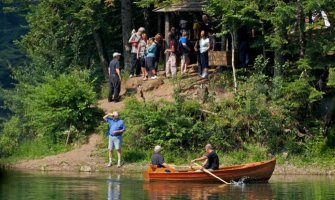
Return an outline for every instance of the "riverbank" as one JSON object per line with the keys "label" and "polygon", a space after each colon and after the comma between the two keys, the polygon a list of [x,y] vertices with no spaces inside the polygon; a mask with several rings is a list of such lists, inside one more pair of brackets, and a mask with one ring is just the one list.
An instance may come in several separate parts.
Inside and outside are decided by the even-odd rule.
{"label": "riverbank", "polygon": [[[92,134],[89,138],[87,143],[82,145],[79,147],[67,152],[56,155],[47,156],[43,158],[37,159],[20,160],[20,161],[4,165],[3,167],[7,169],[23,171],[39,171],[51,173],[53,172],[58,173],[84,172],[95,173],[103,172],[124,173],[140,173],[148,168],[148,164],[141,162],[128,163],[126,162],[119,168],[115,165],[107,167],[105,158],[103,157],[105,149],[98,148],[102,143],[102,136],[98,134]],[[335,166],[322,166],[317,164],[296,166],[298,165],[291,164],[289,160],[282,162],[280,158],[277,163],[274,173],[276,175],[328,175],[335,176]],[[185,164],[179,164],[179,166],[188,166],[189,162]]]}
{"label": "riverbank", "polygon": [[[15,164],[13,165],[10,164],[2,167],[6,168],[4,169],[23,171],[36,171],[51,173],[71,173],[75,172],[86,173],[104,173],[108,172],[117,173],[140,173],[147,169],[148,165],[147,164],[137,163],[124,164],[122,167],[118,168],[116,165],[111,167],[106,167],[106,163],[93,166],[85,165],[79,166],[72,168],[65,168],[62,166],[57,167],[53,166],[50,166],[46,164],[38,167],[25,167],[19,166]],[[312,175],[331,176],[335,176],[335,168],[323,167],[318,166],[300,167],[295,166],[291,164],[277,164],[275,169],[273,173],[275,175]]]}
{"label": "riverbank", "polygon": [[[127,159],[136,161],[130,163],[126,161],[120,169],[115,166],[108,168],[106,165],[106,146],[103,142],[102,135],[97,134],[93,134],[89,136],[87,143],[80,146],[76,146],[73,150],[67,152],[38,159],[34,159],[20,160],[16,162],[1,162],[10,164],[5,164],[5,168],[17,170],[29,170],[54,172],[120,172],[129,173],[133,172],[137,173],[141,172],[147,168],[146,158],[138,158],[137,154],[133,152],[132,157],[137,159]],[[308,163],[314,164],[307,164],[306,159],[298,158],[298,162],[285,151],[285,160],[283,155],[276,155],[278,159],[277,165],[273,174],[282,175],[335,175],[335,166],[326,161],[327,158],[320,159],[321,161],[308,160]],[[173,101],[173,84],[171,80],[165,80],[159,79],[149,82],[144,82],[139,78],[128,79],[122,88],[122,96],[126,96],[126,88],[135,88],[140,84],[142,93],[137,91],[133,94],[137,99],[150,100],[155,100],[164,99],[169,101]],[[222,160],[222,164],[241,163],[265,160],[264,156],[269,152],[265,149],[254,144],[250,145],[244,144],[245,146],[243,151],[226,155]],[[109,103],[106,98],[99,101],[98,106],[106,113],[116,110],[121,111],[125,108],[124,101],[116,103]],[[188,158],[181,156],[175,156],[172,152],[169,156],[173,158],[178,157],[180,160],[172,160],[180,165],[185,165],[183,162],[193,156],[192,152],[187,153]],[[202,93],[196,88],[186,87],[191,88],[184,91],[185,95],[198,94]],[[222,94],[216,91],[216,97],[222,99],[229,96],[226,92]],[[159,86],[159,89],[151,89]],[[244,158],[250,158],[246,162]],[[317,156],[310,156],[311,159]]]}

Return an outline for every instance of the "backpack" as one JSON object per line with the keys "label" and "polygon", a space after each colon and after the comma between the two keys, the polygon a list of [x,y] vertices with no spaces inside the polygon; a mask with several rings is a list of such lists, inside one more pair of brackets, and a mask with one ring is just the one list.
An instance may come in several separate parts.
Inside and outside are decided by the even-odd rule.
{"label": "backpack", "polygon": [[178,41],[177,46],[175,50],[175,52],[176,56],[181,56],[183,52],[183,47],[180,41]]}
{"label": "backpack", "polygon": [[[181,42],[179,40],[178,42],[176,51],[176,55],[179,55],[180,56],[184,53],[190,53],[190,51],[184,48]],[[186,44],[191,50],[191,44],[189,40],[187,40]]]}

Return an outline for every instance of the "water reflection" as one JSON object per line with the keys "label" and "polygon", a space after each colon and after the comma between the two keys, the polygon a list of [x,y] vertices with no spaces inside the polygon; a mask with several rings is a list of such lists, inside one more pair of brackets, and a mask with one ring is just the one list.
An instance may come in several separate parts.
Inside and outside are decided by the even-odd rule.
{"label": "water reflection", "polygon": [[207,200],[224,199],[246,199],[250,200],[269,199],[274,199],[272,189],[270,184],[243,184],[243,183],[231,185],[215,184],[207,184],[183,183],[152,182],[150,183],[144,183],[144,189],[148,195],[148,199],[166,200],[169,199],[187,199],[202,200],[209,199]]}
{"label": "water reflection", "polygon": [[179,183],[165,182],[144,182],[141,173],[123,173],[119,174],[113,173],[86,173],[34,172],[0,171],[0,200],[20,200],[24,199],[67,200],[79,199],[92,200],[100,199],[127,200],[165,200],[169,199],[200,200],[224,199],[231,200],[239,199],[256,200],[268,199],[285,200],[308,199],[335,199],[335,177],[315,176],[273,176],[268,184],[249,184],[239,183],[235,185],[225,185],[218,183],[205,184],[184,182]]}
{"label": "water reflection", "polygon": [[121,189],[120,174],[116,175],[116,178],[112,178],[112,176],[113,175],[109,174],[108,183],[108,200],[117,200],[121,199]]}

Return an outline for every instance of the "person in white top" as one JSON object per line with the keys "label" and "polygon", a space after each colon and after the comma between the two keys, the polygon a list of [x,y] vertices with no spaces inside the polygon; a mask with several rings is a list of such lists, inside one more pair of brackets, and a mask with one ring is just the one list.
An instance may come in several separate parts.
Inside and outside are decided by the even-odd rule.
{"label": "person in white top", "polygon": [[201,77],[204,78],[208,78],[208,66],[209,68],[208,59],[208,52],[210,48],[210,41],[209,39],[206,35],[205,31],[203,30],[200,35],[201,37],[201,39],[199,41],[200,61],[200,66],[202,70],[202,74]]}

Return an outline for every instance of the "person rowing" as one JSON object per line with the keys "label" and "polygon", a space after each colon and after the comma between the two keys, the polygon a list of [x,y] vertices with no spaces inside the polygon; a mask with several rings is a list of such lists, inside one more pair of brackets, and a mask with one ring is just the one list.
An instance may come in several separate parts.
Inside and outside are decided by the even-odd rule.
{"label": "person rowing", "polygon": [[204,164],[202,165],[202,169],[206,169],[210,171],[216,170],[219,169],[219,160],[218,156],[214,150],[211,144],[207,144],[205,147],[206,152],[207,154],[201,157],[195,159],[190,162],[193,164],[197,161],[202,161],[206,160]]}

